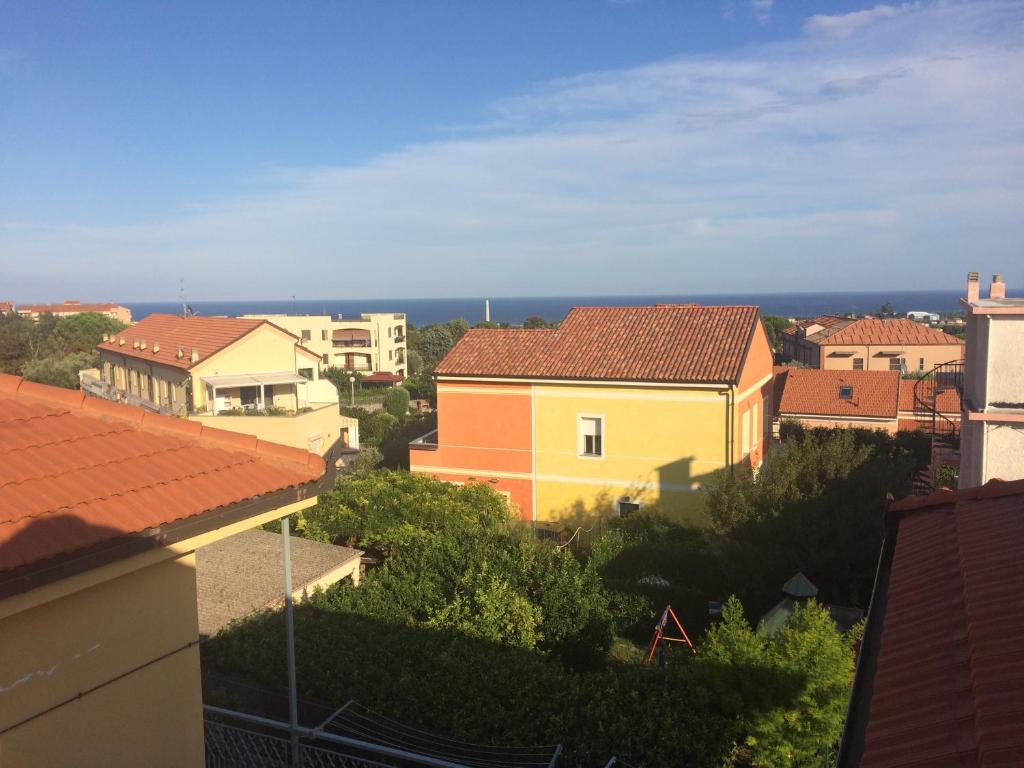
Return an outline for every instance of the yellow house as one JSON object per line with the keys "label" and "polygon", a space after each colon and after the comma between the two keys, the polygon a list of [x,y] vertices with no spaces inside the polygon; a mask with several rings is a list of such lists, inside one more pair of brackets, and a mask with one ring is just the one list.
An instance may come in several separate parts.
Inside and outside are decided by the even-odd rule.
{"label": "yellow house", "polygon": [[757,307],[711,307],[695,305],[659,305],[652,307],[574,308],[557,330],[485,329],[469,331],[437,367],[438,430],[410,444],[410,469],[455,482],[487,482],[508,495],[526,521],[568,521],[606,512],[628,514],[652,503],[675,517],[704,520],[702,487],[711,474],[741,461],[759,466],[771,422],[772,353]]}
{"label": "yellow house", "polygon": [[320,356],[323,365],[369,374],[384,373],[404,377],[408,369],[406,343],[406,317],[404,313],[365,313],[357,316],[329,315],[285,315],[281,314],[245,315],[245,318],[266,319],[300,338],[302,345]]}
{"label": "yellow house", "polygon": [[64,390],[0,376],[0,535],[0,764],[6,768],[118,766],[203,766],[204,756],[195,565],[196,548],[311,506],[329,478],[321,457],[296,449]]}
{"label": "yellow house", "polygon": [[320,357],[302,345],[298,337],[266,320],[152,314],[133,326],[104,339],[97,347],[101,358],[100,381],[82,377],[83,387],[90,393],[172,415],[185,416],[219,428],[248,433],[273,442],[280,442],[324,455],[335,443],[358,449],[358,422],[340,415],[337,391],[332,382],[320,378]]}

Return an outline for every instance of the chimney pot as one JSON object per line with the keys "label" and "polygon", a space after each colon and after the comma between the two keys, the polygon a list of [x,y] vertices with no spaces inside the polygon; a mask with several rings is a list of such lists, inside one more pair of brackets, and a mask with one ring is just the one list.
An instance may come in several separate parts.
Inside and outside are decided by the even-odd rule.
{"label": "chimney pot", "polygon": [[993,275],[992,281],[989,292],[989,299],[1005,299],[1006,292],[1006,287],[1002,275],[997,273]]}
{"label": "chimney pot", "polygon": [[967,294],[966,298],[969,303],[974,303],[978,301],[980,297],[980,292],[979,273],[975,272],[969,272],[967,279]]}
{"label": "chimney pot", "polygon": [[119,339],[119,346],[121,346],[125,345],[126,341],[125,337],[121,336]]}
{"label": "chimney pot", "polygon": [[195,348],[191,348],[191,355],[190,359],[192,363],[198,362],[199,358],[199,351]]}
{"label": "chimney pot", "polygon": [[160,346],[159,342],[155,341],[153,345],[153,346],[152,350],[154,354],[158,353],[160,350]]}
{"label": "chimney pot", "polygon": [[147,349],[147,343],[145,339],[142,339],[139,343],[139,348],[143,350]]}
{"label": "chimney pot", "polygon": [[184,351],[183,346],[179,345],[177,349],[177,351],[176,355],[178,359],[182,359],[184,356]]}
{"label": "chimney pot", "polygon": [[138,349],[139,347],[139,340],[134,338],[133,343],[133,349]]}

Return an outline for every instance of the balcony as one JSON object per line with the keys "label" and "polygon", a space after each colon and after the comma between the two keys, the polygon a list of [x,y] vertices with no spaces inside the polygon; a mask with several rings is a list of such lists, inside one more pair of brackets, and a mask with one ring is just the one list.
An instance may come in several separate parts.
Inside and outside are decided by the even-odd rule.
{"label": "balcony", "polygon": [[439,445],[438,438],[438,431],[436,429],[424,435],[411,441],[409,445],[410,450],[421,450],[436,451]]}
{"label": "balcony", "polygon": [[369,339],[349,338],[340,339],[336,338],[332,340],[332,346],[335,348],[368,348],[372,347],[372,343]]}

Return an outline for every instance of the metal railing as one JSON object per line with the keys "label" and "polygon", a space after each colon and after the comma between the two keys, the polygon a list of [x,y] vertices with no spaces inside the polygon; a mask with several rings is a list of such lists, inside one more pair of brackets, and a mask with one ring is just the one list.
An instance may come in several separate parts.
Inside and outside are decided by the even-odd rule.
{"label": "metal railing", "polygon": [[913,390],[914,396],[914,418],[921,428],[936,437],[954,444],[958,442],[960,426],[959,421],[954,421],[941,410],[940,399],[944,392],[955,390],[958,394],[958,398],[962,401],[963,391],[964,361],[949,361],[938,365],[915,382]]}
{"label": "metal railing", "polygon": [[[204,704],[206,768],[293,768],[291,735],[292,730],[288,723]],[[378,768],[382,766],[400,767],[465,768],[470,764],[452,762],[438,757],[411,752],[400,748],[373,743],[323,730],[326,722],[316,729],[297,725],[294,729],[299,741],[298,764],[302,768]],[[554,765],[560,749],[547,765]]]}
{"label": "metal railing", "polygon": [[413,449],[424,450],[436,450],[438,446],[438,430],[436,429],[420,437],[409,442],[409,447]]}

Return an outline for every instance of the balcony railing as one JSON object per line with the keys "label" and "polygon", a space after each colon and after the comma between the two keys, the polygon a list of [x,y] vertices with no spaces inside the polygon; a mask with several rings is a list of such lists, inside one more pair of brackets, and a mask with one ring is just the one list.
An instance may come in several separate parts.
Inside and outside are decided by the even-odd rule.
{"label": "balcony railing", "polygon": [[411,441],[409,444],[410,449],[417,450],[437,450],[438,446],[438,431],[436,429],[424,435]]}
{"label": "balcony railing", "polygon": [[349,338],[351,339],[332,339],[332,345],[335,347],[368,348],[372,346],[371,340],[366,339]]}

